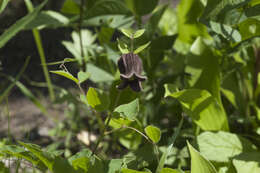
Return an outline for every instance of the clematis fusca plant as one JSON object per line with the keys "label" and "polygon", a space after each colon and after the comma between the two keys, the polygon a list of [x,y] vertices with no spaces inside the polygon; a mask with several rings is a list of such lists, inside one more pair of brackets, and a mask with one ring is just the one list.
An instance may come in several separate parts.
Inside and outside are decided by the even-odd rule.
{"label": "clematis fusca plant", "polygon": [[135,31],[134,31],[130,29],[122,29],[121,32],[131,40],[131,51],[129,51],[128,46],[125,44],[120,43],[120,39],[119,42],[118,46],[122,54],[117,63],[120,72],[120,76],[121,82],[117,87],[119,89],[123,89],[129,86],[134,91],[138,92],[142,90],[142,87],[141,82],[145,81],[147,78],[146,76],[142,76],[143,66],[141,58],[136,54],[140,52],[144,49],[151,43],[149,42],[141,46],[135,50],[133,50],[133,47],[134,39],[139,37],[146,31],[143,29]]}

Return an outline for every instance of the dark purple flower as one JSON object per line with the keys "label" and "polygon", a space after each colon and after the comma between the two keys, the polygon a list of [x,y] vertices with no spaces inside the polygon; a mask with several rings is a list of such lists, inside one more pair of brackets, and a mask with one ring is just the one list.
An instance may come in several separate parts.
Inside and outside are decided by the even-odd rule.
{"label": "dark purple flower", "polygon": [[144,81],[148,78],[146,77],[141,75],[143,69],[142,65],[142,61],[139,57],[139,56],[133,53],[127,53],[129,54],[124,54],[119,58],[118,62],[118,66],[120,73],[120,77],[122,81],[120,85],[117,86],[118,89],[123,89],[127,87],[129,85],[134,91],[138,92],[142,90],[141,81]]}

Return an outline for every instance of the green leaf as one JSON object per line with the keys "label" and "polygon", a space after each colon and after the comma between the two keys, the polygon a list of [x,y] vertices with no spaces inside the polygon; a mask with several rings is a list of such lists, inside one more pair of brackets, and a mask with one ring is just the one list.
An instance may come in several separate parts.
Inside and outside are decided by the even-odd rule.
{"label": "green leaf", "polygon": [[89,105],[93,108],[98,111],[103,111],[108,109],[110,102],[109,98],[107,94],[101,90],[95,89],[91,87],[88,89],[87,96],[87,100]]}
{"label": "green leaf", "polygon": [[248,19],[240,23],[239,24],[238,26],[241,34],[242,36],[242,40],[245,40],[250,39],[255,37],[260,36],[260,20],[255,19],[251,18],[248,18]]}
{"label": "green leaf", "polygon": [[212,164],[190,145],[188,141],[187,143],[191,158],[191,173],[217,173],[216,169],[215,168]]}
{"label": "green leaf", "polygon": [[222,131],[215,133],[209,132],[205,132],[201,134],[197,137],[198,144],[200,151],[201,154],[208,159],[213,161],[220,162],[227,162],[232,158],[237,155],[243,152],[254,151],[254,147],[255,147],[252,143],[244,138],[238,136],[238,135],[226,132],[220,132]]}
{"label": "green leaf", "polygon": [[218,34],[219,34],[228,40],[231,40],[235,42],[239,42],[243,39],[242,38],[239,32],[235,29],[228,25],[223,24],[212,21],[210,21],[209,24],[212,30]]}
{"label": "green leaf", "polygon": [[130,103],[121,105],[117,107],[114,111],[115,112],[119,113],[121,117],[131,120],[135,120],[135,117],[138,115],[139,111],[139,101],[140,100],[136,99],[131,102]]}
{"label": "green leaf", "polygon": [[161,157],[155,173],[160,173],[162,171],[166,161],[169,153],[171,152],[173,145],[174,144],[170,144],[167,149],[163,154]]}
{"label": "green leaf", "polygon": [[111,74],[100,68],[92,64],[87,64],[87,71],[90,75],[90,80],[92,80],[92,81],[97,83],[102,82],[110,82],[114,80],[114,78]]}
{"label": "green leaf", "polygon": [[1,0],[0,3],[0,13],[2,13],[7,5],[9,1],[10,0]]}
{"label": "green leaf", "polygon": [[260,172],[260,168],[259,164],[260,162],[259,155],[260,153],[255,151],[256,152],[244,152],[237,156],[233,159],[233,164],[236,169],[237,173],[243,173],[247,172],[254,173],[258,173]]}
{"label": "green leaf", "polygon": [[34,144],[24,143],[20,141],[19,140],[19,144],[23,146],[31,152],[48,167],[48,169],[52,171],[53,170],[54,160],[53,158],[52,158],[46,153],[41,150],[40,147]]}
{"label": "green leaf", "polygon": [[155,143],[158,143],[159,142],[161,137],[161,133],[160,129],[154,126],[150,125],[145,128],[145,132],[150,139]]}
{"label": "green leaf", "polygon": [[54,28],[66,26],[68,23],[69,25],[69,19],[61,14],[54,11],[49,10],[47,11],[41,11],[36,18],[29,23],[28,23],[24,29],[32,29],[36,28],[41,29],[48,27],[49,28]]}
{"label": "green leaf", "polygon": [[79,83],[78,79],[73,76],[73,75],[68,72],[62,70],[59,70],[55,71],[50,71],[50,72],[64,77],[73,81],[77,84]]}
{"label": "green leaf", "polygon": [[148,172],[144,171],[146,172],[142,171],[138,171],[130,169],[124,168],[120,171],[123,173],[150,173]]}
{"label": "green leaf", "polygon": [[196,37],[200,36],[209,39],[210,37],[207,31],[207,27],[197,21],[202,12],[204,8],[201,2],[202,1],[194,0],[181,0],[178,6],[177,17],[178,15],[178,38],[182,41],[190,44],[194,41]]}
{"label": "green leaf", "polygon": [[61,9],[62,14],[63,13],[70,14],[79,14],[80,12],[80,8],[78,4],[73,0],[66,0],[63,5]]}
{"label": "green leaf", "polygon": [[134,30],[133,30],[129,28],[130,29],[122,28],[120,31],[126,36],[129,38],[133,38],[134,36]]}
{"label": "green leaf", "polygon": [[123,162],[123,159],[114,159],[110,160],[110,161],[108,165],[108,169],[107,173],[113,173],[120,172]]}
{"label": "green leaf", "polygon": [[118,47],[120,51],[122,54],[126,54],[130,52],[127,45],[118,39],[117,38],[118,43]]}
{"label": "green leaf", "polygon": [[182,105],[184,109],[185,112],[191,117],[194,122],[204,130],[226,130],[226,125],[227,121],[224,113],[221,106],[217,103],[217,101],[209,92],[205,90],[195,89],[188,89],[173,93],[170,96],[177,99]]}
{"label": "green leaf", "polygon": [[[177,14],[175,9],[168,7],[163,14],[160,21],[159,22],[159,27],[161,30],[163,35],[172,35],[176,34],[178,29],[177,20]],[[155,31],[155,28],[154,29]]]}
{"label": "green leaf", "polygon": [[83,149],[83,150],[77,153],[76,154],[69,158],[69,162],[71,163],[75,170],[83,170],[83,172],[87,172],[89,168],[91,163],[90,164],[91,160],[91,151],[90,151],[87,149]]}
{"label": "green leaf", "polygon": [[135,50],[134,51],[135,54],[137,54],[143,50],[150,45],[151,42],[149,40],[149,42],[145,44],[140,46]]}
{"label": "green leaf", "polygon": [[133,38],[137,38],[143,35],[145,31],[145,29],[141,29],[136,31],[135,32],[133,36]]}
{"label": "green leaf", "polygon": [[78,73],[77,77],[78,75],[78,79],[79,83],[81,83],[85,81],[90,78],[90,73],[81,71],[79,72]]}
{"label": "green leaf", "polygon": [[158,3],[158,0],[125,0],[126,3],[128,7],[134,14],[138,16],[142,16],[151,12],[154,10]]}
{"label": "green leaf", "polygon": [[87,18],[89,18],[104,15],[110,15],[123,14],[127,14],[129,11],[126,6],[124,2],[123,1],[113,0],[96,0],[94,4],[87,10],[86,9],[86,14]]}
{"label": "green leaf", "polygon": [[47,0],[46,0],[39,5],[39,6],[34,9],[34,11],[28,14],[19,20],[5,31],[0,37],[0,48],[1,48],[14,36],[20,31],[25,28],[26,25],[36,18],[38,14],[43,7],[47,2]]}

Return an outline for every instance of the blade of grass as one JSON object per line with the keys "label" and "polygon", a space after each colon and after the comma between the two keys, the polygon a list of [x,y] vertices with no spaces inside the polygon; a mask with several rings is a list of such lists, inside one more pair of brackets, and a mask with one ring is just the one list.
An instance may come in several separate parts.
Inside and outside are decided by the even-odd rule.
{"label": "blade of grass", "polygon": [[15,78],[15,79],[12,84],[9,85],[7,89],[5,89],[5,90],[1,96],[0,97],[0,104],[3,100],[3,99],[7,98],[6,97],[14,86],[15,86],[17,81],[19,80],[21,76],[24,72],[30,61],[30,57],[27,57],[23,66],[20,71]]}
{"label": "blade of grass", "polygon": [[[40,34],[39,30],[35,28],[35,29],[32,30],[33,34],[36,44],[38,52],[39,53],[42,66],[46,82],[47,82],[49,93],[51,100],[54,101],[55,99],[54,91],[53,86],[51,82],[50,76],[48,71],[48,67],[46,65],[46,57],[44,51]],[[30,0],[25,0],[25,3],[30,14],[33,10],[33,6]]]}

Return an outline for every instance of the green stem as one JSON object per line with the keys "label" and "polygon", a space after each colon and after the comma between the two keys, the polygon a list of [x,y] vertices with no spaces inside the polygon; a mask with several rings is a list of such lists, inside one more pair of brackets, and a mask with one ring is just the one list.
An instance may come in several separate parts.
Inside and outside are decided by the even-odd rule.
{"label": "green stem", "polygon": [[83,46],[82,31],[83,16],[84,12],[84,0],[81,0],[80,7],[80,16],[78,28],[79,32],[80,46],[81,55],[82,59],[82,64],[83,68],[82,68],[85,73],[86,69],[86,62]]}
{"label": "green stem", "polygon": [[[54,91],[49,74],[48,69],[46,63],[46,59],[44,51],[42,44],[42,42],[40,34],[38,30],[39,29],[32,29],[33,34],[36,44],[38,52],[39,53],[42,66],[45,78],[45,79],[47,83],[48,88],[50,97],[53,102],[55,99]],[[29,12],[32,12],[33,10],[33,6],[30,0],[25,0],[25,3]]]}

